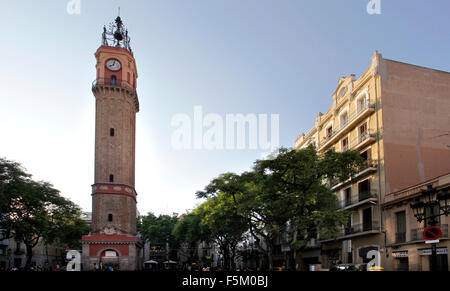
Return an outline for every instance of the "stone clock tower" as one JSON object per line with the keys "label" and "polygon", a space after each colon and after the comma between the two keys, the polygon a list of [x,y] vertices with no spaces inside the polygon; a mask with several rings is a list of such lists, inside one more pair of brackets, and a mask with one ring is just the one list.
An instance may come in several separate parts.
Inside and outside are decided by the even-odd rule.
{"label": "stone clock tower", "polygon": [[116,21],[103,29],[102,44],[95,54],[97,62],[96,67],[96,78],[91,89],[96,99],[95,170],[95,183],[92,187],[92,218],[91,233],[82,238],[83,248],[82,264],[84,270],[93,270],[98,265],[117,267],[121,270],[131,271],[140,269],[142,265],[142,246],[136,230],[137,202],[137,194],[135,188],[135,153],[136,115],[139,111],[139,102],[136,90],[138,77],[135,60],[130,45],[130,39],[121,19],[117,17]]}

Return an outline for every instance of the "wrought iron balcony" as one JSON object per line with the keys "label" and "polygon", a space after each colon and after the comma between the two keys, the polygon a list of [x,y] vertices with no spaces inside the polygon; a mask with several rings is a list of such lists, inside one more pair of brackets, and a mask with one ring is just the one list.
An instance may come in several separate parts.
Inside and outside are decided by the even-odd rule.
{"label": "wrought iron balcony", "polygon": [[377,191],[375,190],[367,190],[369,191],[364,191],[352,196],[347,199],[342,200],[340,203],[340,207],[348,209],[354,207],[361,205],[363,205],[370,201],[376,201],[378,198]]}
{"label": "wrought iron balcony", "polygon": [[376,139],[377,135],[368,131],[359,136],[359,137],[355,139],[354,148],[356,150],[358,150],[376,141]]}
{"label": "wrought iron balcony", "polygon": [[100,78],[93,81],[92,86],[93,89],[99,86],[103,86],[118,87],[125,88],[130,90],[135,91],[135,86],[134,86],[129,82],[125,80],[120,80],[104,78]]}
{"label": "wrought iron balcony", "polygon": [[402,243],[406,242],[406,232],[397,232],[396,235],[396,240],[395,238],[396,243]]}
{"label": "wrought iron balcony", "polygon": [[358,198],[359,202],[372,198],[377,198],[377,194],[376,191],[372,190],[365,190],[367,191],[362,191],[358,193]]}
{"label": "wrought iron balcony", "polygon": [[[424,228],[417,228],[411,230],[411,241],[424,240],[423,235]],[[441,224],[443,225],[438,225],[442,230],[442,237],[446,238],[450,237],[448,235],[448,224]]]}
{"label": "wrought iron balcony", "polygon": [[375,104],[370,104],[365,103],[360,105],[356,111],[336,130],[332,130],[331,132],[328,132],[321,142],[320,140],[319,149],[321,150],[334,142],[340,137],[341,133],[344,133],[348,129],[355,125],[360,121],[367,116],[371,114],[375,111]]}
{"label": "wrought iron balcony", "polygon": [[353,225],[349,227],[345,228],[345,235],[349,235],[354,234],[366,232],[375,230],[379,230],[379,225],[378,221],[374,221],[366,223]]}

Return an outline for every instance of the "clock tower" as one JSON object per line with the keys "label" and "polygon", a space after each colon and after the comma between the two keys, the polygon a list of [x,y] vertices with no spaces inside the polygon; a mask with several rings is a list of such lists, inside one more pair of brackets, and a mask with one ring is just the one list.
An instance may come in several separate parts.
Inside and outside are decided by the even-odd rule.
{"label": "clock tower", "polygon": [[94,270],[96,265],[110,266],[127,271],[139,270],[142,265],[142,245],[136,231],[137,201],[137,194],[135,188],[135,141],[136,115],[139,111],[139,102],[136,89],[138,76],[134,56],[130,46],[130,39],[121,19],[117,17],[114,23],[103,29],[102,44],[95,54],[96,60],[96,79],[92,85],[92,91],[96,99],[95,150],[95,182],[92,188],[92,218],[91,233],[82,238],[83,250],[82,262],[84,270]]}

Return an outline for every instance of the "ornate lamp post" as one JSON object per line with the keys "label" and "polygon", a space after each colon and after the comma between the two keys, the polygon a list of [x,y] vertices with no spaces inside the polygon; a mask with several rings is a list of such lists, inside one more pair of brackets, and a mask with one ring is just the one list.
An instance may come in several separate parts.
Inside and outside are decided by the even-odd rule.
{"label": "ornate lamp post", "polygon": [[[432,185],[428,185],[426,190],[421,190],[421,196],[414,201],[410,206],[413,211],[414,215],[419,223],[425,221],[430,226],[437,226],[439,223],[438,218],[443,215],[448,216],[450,213],[450,195],[447,189],[440,191],[432,187]],[[437,271],[437,258],[436,243],[432,243],[432,271]],[[437,214],[436,212],[437,207]]]}

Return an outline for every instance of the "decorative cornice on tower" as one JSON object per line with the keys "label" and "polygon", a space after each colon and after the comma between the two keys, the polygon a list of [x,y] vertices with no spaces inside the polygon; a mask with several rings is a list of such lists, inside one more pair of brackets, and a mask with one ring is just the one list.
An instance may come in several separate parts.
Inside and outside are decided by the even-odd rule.
{"label": "decorative cornice on tower", "polygon": [[135,108],[136,112],[140,112],[140,106],[137,91],[133,87],[133,86],[126,81],[122,80],[118,81],[114,86],[109,79],[98,79],[93,82],[92,87],[92,91],[97,98],[102,98],[102,94],[105,98],[109,98],[111,92],[120,92],[122,96],[127,98],[131,98]]}

